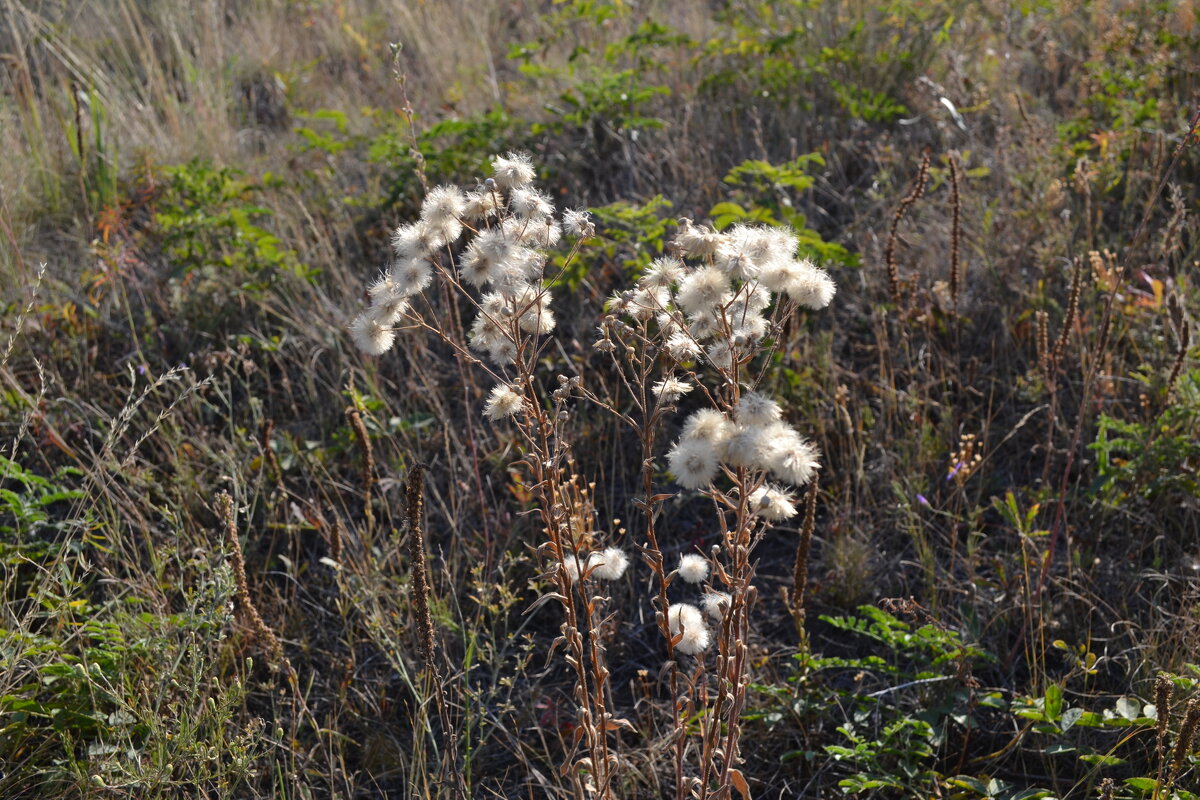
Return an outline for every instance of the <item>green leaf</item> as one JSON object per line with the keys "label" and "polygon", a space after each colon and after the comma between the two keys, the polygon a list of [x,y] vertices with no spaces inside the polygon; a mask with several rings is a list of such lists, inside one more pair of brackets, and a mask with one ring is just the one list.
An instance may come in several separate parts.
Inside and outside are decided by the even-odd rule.
{"label": "green leaf", "polygon": [[747,216],[744,208],[736,203],[726,201],[718,203],[712,207],[709,212],[710,216],[729,215],[735,215],[739,217]]}
{"label": "green leaf", "polygon": [[1047,718],[1053,721],[1057,721],[1061,715],[1062,707],[1062,689],[1056,684],[1052,684],[1046,689],[1044,698],[1045,702],[1044,708]]}
{"label": "green leaf", "polygon": [[1143,792],[1151,792],[1156,789],[1157,783],[1154,779],[1146,777],[1133,777],[1123,780],[1126,784],[1133,788]]}
{"label": "green leaf", "polygon": [[1078,756],[1079,760],[1083,762],[1100,766],[1113,766],[1125,763],[1125,760],[1116,756],[1095,753],[1089,754],[1082,754]]}
{"label": "green leaf", "polygon": [[969,789],[980,795],[987,795],[987,789],[983,782],[976,778],[966,775],[959,775],[947,780],[950,785],[960,788]]}

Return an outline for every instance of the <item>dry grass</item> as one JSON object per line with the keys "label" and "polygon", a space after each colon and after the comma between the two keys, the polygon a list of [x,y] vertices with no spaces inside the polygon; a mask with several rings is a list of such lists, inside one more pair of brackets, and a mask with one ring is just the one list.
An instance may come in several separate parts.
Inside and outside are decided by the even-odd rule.
{"label": "dry grass", "polygon": [[[639,731],[601,730],[592,764],[610,744],[621,760],[615,797],[674,795],[681,729],[708,748],[722,731],[677,698],[695,671],[660,671],[672,647],[661,607],[678,556],[723,541],[702,510],[652,497],[677,431],[671,421],[650,445],[610,411],[582,410],[571,420],[579,442],[565,471],[538,471],[528,439],[477,416],[491,386],[447,341],[413,334],[390,359],[360,356],[345,333],[396,223],[415,216],[422,192],[407,151],[416,135],[429,183],[482,177],[493,149],[531,148],[559,207],[670,198],[662,233],[608,210],[573,291],[555,291],[560,330],[529,372],[580,374],[595,395],[620,396],[621,373],[590,351],[604,300],[685,216],[698,220],[730,198],[762,213],[804,213],[807,225],[861,260],[829,264],[840,291],[828,311],[788,318],[760,389],[786,399],[788,419],[809,426],[825,457],[813,519],[761,544],[739,574],[758,592],[730,692],[753,796],[836,796],[855,773],[897,779],[863,796],[976,796],[952,777],[994,778],[1072,798],[1136,795],[1126,778],[1155,778],[1158,798],[1193,785],[1200,522],[1193,426],[1200,423],[1200,375],[1195,367],[1197,154],[1191,139],[1200,23],[1190,2],[1158,12],[1132,2],[1046,3],[1023,13],[1002,3],[768,4],[615,3],[603,21],[579,4],[444,2],[61,3],[3,0],[0,16],[0,263],[5,305],[0,567],[0,796],[21,797],[582,796],[587,782],[559,768],[581,757],[575,685],[592,686],[593,714],[618,713]],[[524,614],[564,561],[535,546],[589,516],[612,543],[640,545],[655,532],[656,585],[630,577],[604,586],[612,621],[574,590],[578,670],[546,657],[564,619],[550,603]],[[199,207],[192,221],[242,211],[288,255],[277,262],[251,227],[197,228],[193,258],[168,229],[189,198],[171,168],[197,158],[244,171],[244,185]],[[1159,673],[1175,675],[1168,717],[1048,733],[1014,710],[1062,691],[1063,706],[1113,716],[1165,694]],[[828,619],[886,599],[942,656],[862,637]],[[780,165],[815,150],[825,159],[808,188],[734,186],[721,178],[748,158]],[[929,757],[884,731],[923,712],[939,726]],[[460,343],[470,306],[438,293],[429,309]],[[404,477],[426,468],[422,538],[406,513]],[[875,762],[832,757],[847,724],[864,737]],[[233,539],[212,504],[222,491],[239,500]],[[639,106],[620,95],[649,85],[667,89]],[[510,116],[489,134],[476,121],[498,108]],[[293,670],[270,670],[272,635]],[[538,516],[556,496],[572,514]],[[1122,757],[1122,765],[1076,757],[1086,751]],[[420,139],[444,120],[466,127]],[[602,651],[579,631],[602,630]]]}

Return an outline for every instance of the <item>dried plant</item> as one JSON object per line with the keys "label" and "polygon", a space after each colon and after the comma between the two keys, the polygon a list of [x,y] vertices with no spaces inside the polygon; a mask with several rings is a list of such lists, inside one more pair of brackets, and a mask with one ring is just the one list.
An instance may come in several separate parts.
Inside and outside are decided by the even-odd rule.
{"label": "dried plant", "polygon": [[273,667],[285,666],[290,674],[290,666],[287,662],[278,638],[265,621],[258,610],[250,594],[243,554],[237,530],[235,505],[231,496],[223,491],[217,498],[217,510],[224,526],[226,545],[229,549],[236,586],[236,599],[256,636],[269,653]]}
{"label": "dried plant", "polygon": [[951,153],[948,157],[951,191],[952,215],[951,240],[950,281],[949,287],[953,306],[957,313],[961,279],[960,251],[961,247],[961,205],[959,173],[955,154]]}
{"label": "dried plant", "polygon": [[[819,467],[817,450],[784,419],[784,408],[760,391],[783,322],[802,309],[828,306],[836,288],[826,272],[796,256],[798,240],[791,230],[737,225],[723,233],[682,218],[670,252],[655,260],[634,285],[610,296],[593,347],[617,377],[618,393],[594,390],[583,374],[543,376],[549,334],[556,328],[550,290],[559,274],[547,274],[547,251],[566,237],[572,242],[558,270],[567,270],[596,231],[586,211],[557,213],[549,198],[534,187],[535,169],[528,155],[496,157],[492,176],[471,192],[444,185],[428,191],[419,220],[397,227],[392,242],[397,260],[368,288],[372,306],[351,323],[350,332],[361,350],[378,356],[392,347],[401,328],[427,331],[448,345],[459,359],[487,373],[495,382],[481,412],[491,422],[513,426],[525,448],[519,471],[532,492],[543,537],[537,549],[548,561],[547,590],[530,609],[554,602],[564,615],[552,652],[560,651],[574,678],[577,732],[569,769],[580,794],[612,798],[623,764],[618,733],[635,727],[615,710],[604,643],[617,617],[601,587],[624,576],[630,558],[598,526],[591,487],[575,474],[573,419],[581,402],[611,415],[635,433],[639,442],[641,527],[633,527],[642,560],[649,568],[650,594],[666,660],[662,675],[672,701],[668,733],[676,797],[724,797],[747,788],[739,752],[741,721],[747,698],[755,548],[772,526],[798,514],[790,488],[809,484]],[[675,570],[666,565],[661,526],[665,500],[676,495],[662,486],[660,442],[684,396],[699,406],[682,424],[682,434],[666,452],[667,467],[683,496],[710,510],[719,541],[708,553],[684,553]],[[477,312],[463,342],[423,293],[435,280]],[[702,588],[695,604],[670,600],[668,589],[678,580]]]}
{"label": "dried plant", "polygon": [[925,150],[913,187],[908,195],[904,197],[893,215],[885,248],[884,258],[889,284],[889,295],[893,305],[900,306],[900,283],[895,253],[899,224],[914,203],[923,195],[928,178],[931,155],[931,151]]}

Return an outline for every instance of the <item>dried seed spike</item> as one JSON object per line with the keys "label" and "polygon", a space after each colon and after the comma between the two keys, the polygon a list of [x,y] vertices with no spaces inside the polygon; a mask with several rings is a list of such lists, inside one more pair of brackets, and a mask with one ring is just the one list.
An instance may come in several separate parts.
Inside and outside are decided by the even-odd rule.
{"label": "dried seed spike", "polygon": [[231,496],[225,491],[216,496],[217,509],[225,528],[226,543],[229,548],[236,587],[236,598],[261,643],[266,645],[274,666],[282,665],[290,672],[291,666],[283,652],[280,641],[261,616],[250,594],[245,568],[244,558],[237,529],[235,504]]}
{"label": "dried seed spike", "polygon": [[948,160],[951,182],[952,212],[950,288],[951,297],[955,312],[957,312],[958,300],[960,285],[960,250],[961,228],[961,203],[958,171],[955,153],[949,153]]}
{"label": "dried seed spike", "polygon": [[1053,350],[1053,359],[1056,363],[1061,360],[1066,348],[1067,343],[1077,315],[1083,275],[1083,264],[1082,259],[1076,258],[1073,265],[1072,280],[1068,304],[1062,330]]}
{"label": "dried seed spike", "polygon": [[798,633],[803,640],[803,627],[808,577],[808,566],[812,536],[815,525],[815,514],[818,482],[815,478],[810,484],[806,499],[805,512],[793,568],[792,611]]}
{"label": "dried seed spike", "polygon": [[925,149],[921,163],[911,191],[901,202],[893,217],[885,250],[884,257],[889,283],[889,295],[893,304],[899,307],[900,299],[900,288],[895,253],[898,225],[909,209],[923,194],[927,180],[931,157],[931,150]]}
{"label": "dried seed spike", "polygon": [[1190,325],[1187,320],[1183,320],[1178,331],[1179,345],[1173,365],[1167,383],[1166,393],[1168,400],[1170,399],[1186,358],[1190,342]]}
{"label": "dried seed spike", "polygon": [[1047,363],[1049,355],[1049,345],[1048,322],[1049,316],[1047,312],[1039,310],[1035,313],[1036,325],[1036,348],[1039,365],[1044,367]]}
{"label": "dried seed spike", "polygon": [[1170,319],[1176,330],[1181,326],[1183,310],[1176,294],[1173,292],[1167,296],[1166,303]]}
{"label": "dried seed spike", "polygon": [[1170,712],[1170,702],[1174,686],[1167,674],[1160,674],[1157,679],[1155,685],[1156,730],[1157,736],[1156,750],[1161,759],[1163,753]]}
{"label": "dried seed spike", "polygon": [[1169,783],[1173,784],[1187,756],[1191,751],[1200,722],[1200,701],[1194,698],[1188,701],[1183,722],[1180,729],[1173,755]]}

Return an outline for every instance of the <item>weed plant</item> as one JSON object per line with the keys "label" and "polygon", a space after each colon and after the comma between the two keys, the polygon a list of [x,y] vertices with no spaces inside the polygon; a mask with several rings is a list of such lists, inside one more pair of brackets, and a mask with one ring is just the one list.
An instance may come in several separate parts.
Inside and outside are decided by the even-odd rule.
{"label": "weed plant", "polygon": [[[1199,627],[1196,344],[1197,8],[1194,2],[914,2],[464,2],[54,3],[6,0],[0,13],[0,617],[0,797],[634,797],[1195,798]],[[801,291],[780,265],[813,262],[828,272],[837,293]],[[788,453],[820,454],[819,482],[779,462]],[[444,242],[391,246],[436,221]],[[398,274],[365,290],[371,270],[396,262]]]}

